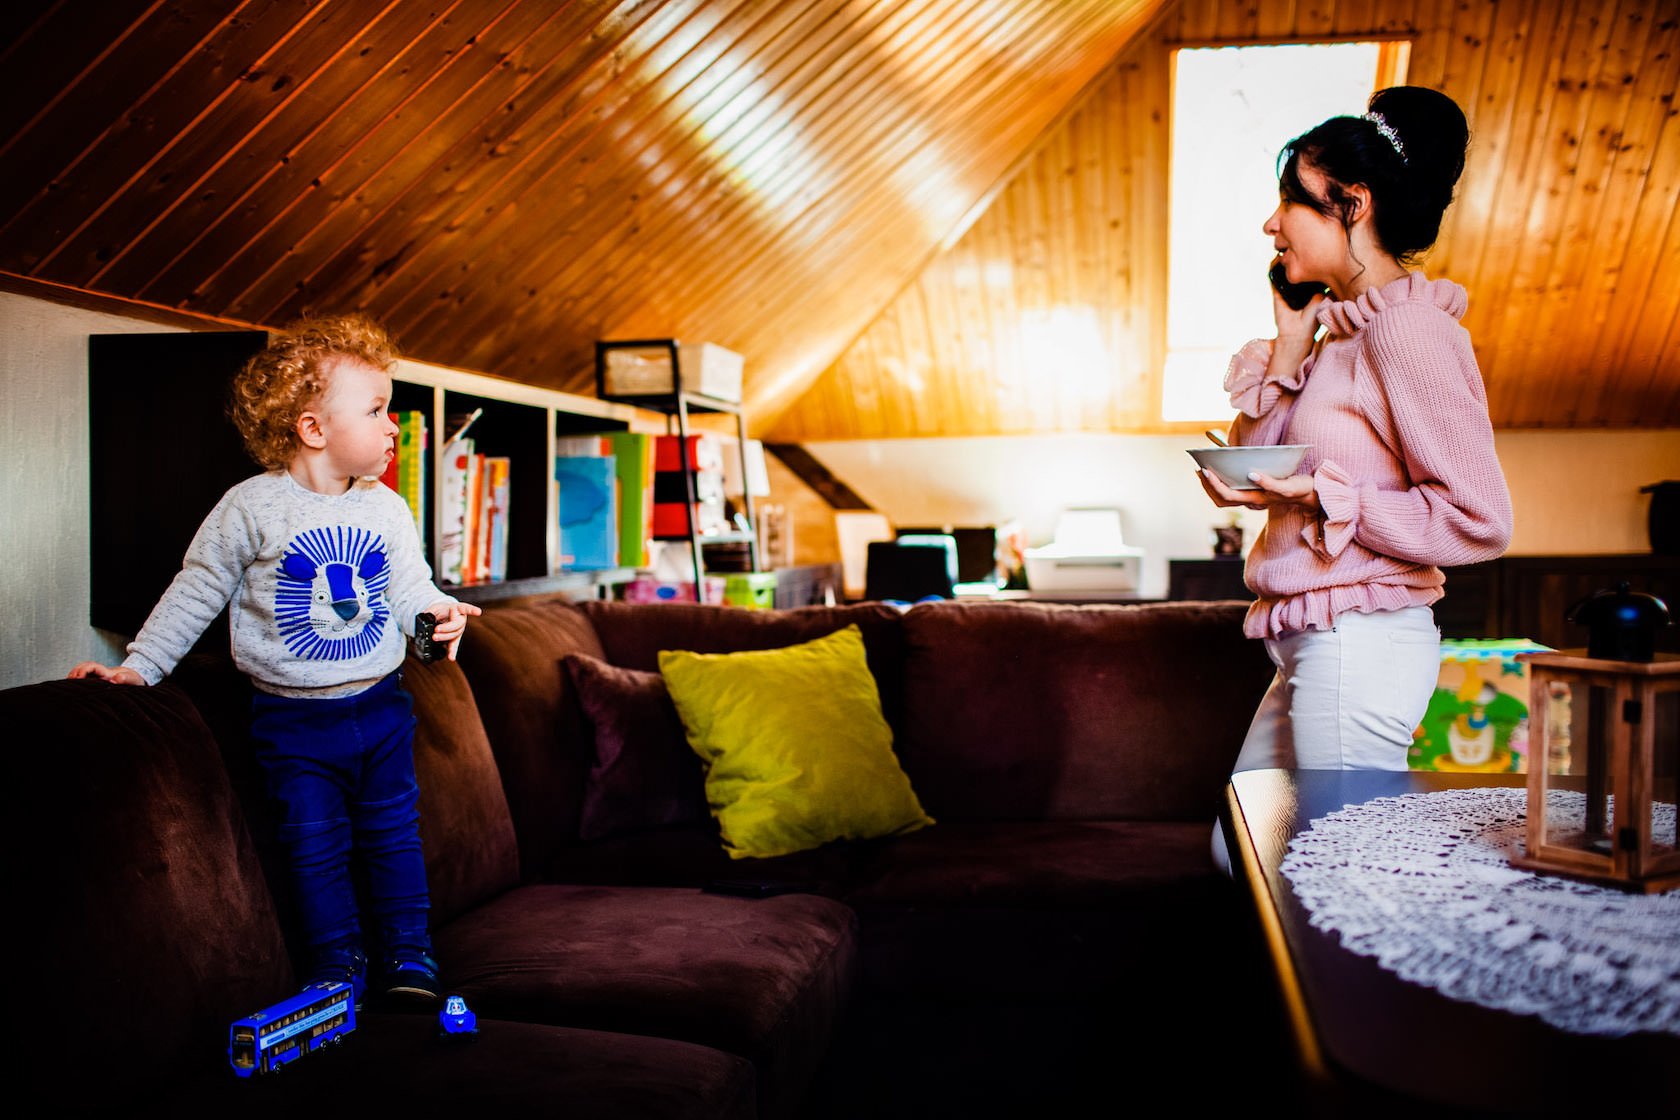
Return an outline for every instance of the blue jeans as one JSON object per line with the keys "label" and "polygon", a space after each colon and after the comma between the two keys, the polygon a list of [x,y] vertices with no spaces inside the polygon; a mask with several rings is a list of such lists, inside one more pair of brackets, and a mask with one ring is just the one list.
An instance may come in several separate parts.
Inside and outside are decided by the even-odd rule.
{"label": "blue jeans", "polygon": [[254,695],[252,732],[257,757],[278,812],[277,836],[291,870],[302,934],[313,958],[311,968],[350,962],[361,946],[361,931],[351,869],[352,848],[366,869],[369,905],[377,922],[384,956],[431,952],[428,922],[429,899],[418,827],[418,789],[414,773],[412,701],[395,672],[359,694],[329,699],[279,697],[259,692]]}

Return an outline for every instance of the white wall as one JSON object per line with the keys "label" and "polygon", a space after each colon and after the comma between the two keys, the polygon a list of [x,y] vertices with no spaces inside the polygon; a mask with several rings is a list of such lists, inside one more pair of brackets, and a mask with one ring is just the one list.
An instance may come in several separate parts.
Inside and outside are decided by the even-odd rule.
{"label": "white wall", "polygon": [[[1022,523],[1033,546],[1049,542],[1061,507],[1091,505],[1120,507],[1126,543],[1146,550],[1139,591],[1149,596],[1166,592],[1168,558],[1201,558],[1211,554],[1210,530],[1224,518],[1201,490],[1185,448],[1199,444],[1196,436],[1059,435],[818,442],[807,445],[814,456],[897,525],[985,525],[1013,519]],[[1496,442],[1512,493],[1516,523],[1511,552],[1523,554],[1607,554],[1648,551],[1647,498],[1638,487],[1665,479],[1680,479],[1680,430],[1652,432],[1500,432]],[[1245,547],[1264,522],[1261,513],[1244,511]]]}
{"label": "white wall", "polygon": [[0,566],[0,600],[6,611],[0,643],[0,688],[61,676],[80,660],[118,661],[123,656],[118,638],[88,624],[90,563],[89,530],[87,347],[89,334],[169,330],[173,328],[0,292],[0,533],[6,559]]}

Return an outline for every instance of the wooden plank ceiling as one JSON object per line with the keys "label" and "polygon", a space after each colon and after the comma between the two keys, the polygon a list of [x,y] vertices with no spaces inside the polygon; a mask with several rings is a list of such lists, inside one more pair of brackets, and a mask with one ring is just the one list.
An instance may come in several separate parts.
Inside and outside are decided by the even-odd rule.
{"label": "wooden plank ceiling", "polygon": [[633,0],[7,0],[0,32],[0,272],[252,324],[280,325],[303,313],[361,308],[385,321],[411,356],[558,389],[592,392],[592,344],[597,338],[665,336],[720,342],[746,354],[750,411],[771,416],[804,389],[918,272],[1011,165],[1162,5],[1160,0]]}
{"label": "wooden plank ceiling", "polygon": [[[1467,318],[1499,427],[1680,427],[1680,105],[1680,7],[1671,0],[1394,0],[1283,2],[1272,0],[1186,0],[1173,4],[1115,60],[1071,114],[1047,135],[965,236],[929,266],[770,430],[782,441],[1063,431],[1160,431],[1158,379],[1164,356],[1171,51],[1176,46],[1407,33],[1412,42],[1409,82],[1445,90],[1468,110],[1473,143],[1458,198],[1424,267],[1466,285],[1472,298]],[[1048,375],[1032,334],[1058,327],[1094,335],[1113,367],[1113,382],[1095,392]],[[1256,199],[1256,229],[1272,200]]]}

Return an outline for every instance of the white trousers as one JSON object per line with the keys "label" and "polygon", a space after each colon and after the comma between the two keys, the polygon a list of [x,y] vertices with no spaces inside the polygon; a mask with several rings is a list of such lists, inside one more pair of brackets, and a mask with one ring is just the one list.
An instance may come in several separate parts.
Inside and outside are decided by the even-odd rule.
{"label": "white trousers", "polygon": [[[1264,643],[1277,672],[1254,715],[1233,772],[1264,768],[1406,770],[1408,751],[1438,680],[1440,635],[1429,607],[1419,606],[1394,611],[1341,613],[1330,631],[1304,631]],[[1222,831],[1216,824],[1213,837],[1214,861],[1229,871]]]}
{"label": "white trousers", "polygon": [[1264,642],[1277,672],[1252,721],[1233,771],[1263,768],[1407,770],[1407,753],[1436,684],[1440,666],[1440,636],[1429,607],[1421,606],[1394,611],[1341,613],[1329,631],[1305,631]]}

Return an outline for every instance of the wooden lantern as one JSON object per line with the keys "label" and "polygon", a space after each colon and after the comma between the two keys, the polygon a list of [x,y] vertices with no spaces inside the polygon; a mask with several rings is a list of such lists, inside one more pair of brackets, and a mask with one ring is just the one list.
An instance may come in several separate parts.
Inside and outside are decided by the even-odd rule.
{"label": "wooden lantern", "polygon": [[[1574,709],[1586,717],[1585,751],[1575,756],[1585,760],[1586,809],[1583,829],[1551,832],[1547,816],[1547,789],[1557,781],[1547,766],[1531,764],[1528,771],[1526,855],[1512,857],[1512,864],[1531,870],[1561,874],[1645,892],[1663,891],[1680,885],[1680,844],[1653,840],[1653,810],[1657,800],[1675,801],[1674,767],[1680,760],[1680,742],[1656,742],[1658,704],[1665,698],[1680,697],[1680,655],[1660,653],[1652,661],[1621,661],[1588,657],[1583,649],[1519,654],[1530,670],[1530,760],[1548,758],[1548,740],[1557,732],[1549,726],[1547,701],[1554,683],[1574,689]],[[1658,787],[1658,749],[1672,760]],[[1668,728],[1664,739],[1680,739],[1680,729]],[[1606,798],[1614,802],[1607,815]]]}

